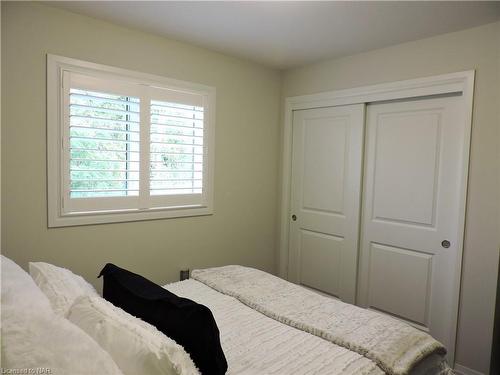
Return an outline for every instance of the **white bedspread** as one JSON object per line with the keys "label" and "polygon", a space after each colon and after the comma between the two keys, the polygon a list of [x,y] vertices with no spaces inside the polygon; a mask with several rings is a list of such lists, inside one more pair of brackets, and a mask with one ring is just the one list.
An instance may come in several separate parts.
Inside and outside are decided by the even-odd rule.
{"label": "white bedspread", "polygon": [[164,286],[169,290],[177,295],[191,299],[210,308],[219,328],[222,345],[229,367],[227,375],[310,375],[333,375],[337,374],[354,375],[382,375],[383,373],[376,364],[360,355],[315,336],[288,326],[266,316],[246,306],[234,298],[220,293],[209,287],[192,279]]}
{"label": "white bedspread", "polygon": [[227,266],[216,268],[192,271],[192,277],[224,294],[232,296],[256,310],[274,319],[332,342],[372,360],[387,373],[393,375],[406,375],[420,362],[431,354],[444,355],[446,352],[443,346],[429,335],[398,320],[323,296],[259,270],[238,266]]}
{"label": "white bedspread", "polygon": [[[167,285],[165,288],[180,296],[188,298],[209,307],[213,314],[220,330],[221,343],[229,365],[228,375],[345,375],[355,374],[380,375],[385,374],[375,363],[359,354],[334,344],[321,338],[281,323],[258,312],[242,303],[233,297],[222,294],[200,282],[191,279]],[[436,374],[441,367],[441,359],[437,356],[428,359],[420,366],[418,370],[412,371],[412,375]]]}

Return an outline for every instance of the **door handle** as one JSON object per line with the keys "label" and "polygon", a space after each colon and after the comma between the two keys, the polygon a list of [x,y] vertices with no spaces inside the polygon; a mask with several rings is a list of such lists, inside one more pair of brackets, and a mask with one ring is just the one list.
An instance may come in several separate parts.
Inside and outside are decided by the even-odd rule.
{"label": "door handle", "polygon": [[291,216],[292,220],[292,221],[296,221],[297,220],[297,216],[294,214]]}
{"label": "door handle", "polygon": [[450,246],[450,241],[448,240],[443,240],[441,243],[442,247],[445,248],[449,248]]}

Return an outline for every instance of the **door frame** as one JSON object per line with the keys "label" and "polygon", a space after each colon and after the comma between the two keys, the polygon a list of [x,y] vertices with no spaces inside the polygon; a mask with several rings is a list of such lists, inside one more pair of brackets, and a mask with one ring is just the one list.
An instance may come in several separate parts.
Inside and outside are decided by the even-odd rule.
{"label": "door frame", "polygon": [[[458,258],[457,271],[461,278],[467,192],[473,105],[475,70],[458,72],[415,79],[392,82],[360,87],[285,98],[281,166],[281,195],[279,237],[279,268],[278,272],[281,277],[288,279],[289,262],[289,234],[290,230],[289,219],[291,204],[292,143],[292,133],[293,111],[299,110],[355,104],[366,104],[383,101],[405,99],[448,94],[461,94],[465,117],[466,133],[464,139],[463,149],[464,155],[461,180],[460,204]],[[453,298],[456,311],[453,319],[455,328],[458,318],[460,283],[456,287]]]}

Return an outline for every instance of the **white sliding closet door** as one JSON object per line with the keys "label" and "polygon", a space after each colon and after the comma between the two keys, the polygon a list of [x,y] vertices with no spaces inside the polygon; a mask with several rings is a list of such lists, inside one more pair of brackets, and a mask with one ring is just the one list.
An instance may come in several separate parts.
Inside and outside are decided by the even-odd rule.
{"label": "white sliding closet door", "polygon": [[361,178],[363,142],[364,105],[343,106],[295,111],[293,121],[292,184],[291,198],[289,279],[298,283],[338,297],[347,302],[354,303],[356,290]]}
{"label": "white sliding closet door", "polygon": [[463,224],[461,220],[464,208],[463,195],[465,187],[467,146],[466,128],[461,96],[452,96],[367,105],[366,142],[360,271],[358,303],[362,306],[384,312],[405,320],[428,332],[445,345],[449,351],[448,359],[453,363],[458,305]]}

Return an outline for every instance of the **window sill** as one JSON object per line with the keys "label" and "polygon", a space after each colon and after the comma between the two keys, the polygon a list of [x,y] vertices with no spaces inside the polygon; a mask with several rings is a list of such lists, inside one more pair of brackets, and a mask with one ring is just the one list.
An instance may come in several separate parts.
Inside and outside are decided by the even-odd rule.
{"label": "window sill", "polygon": [[210,207],[201,206],[199,207],[188,207],[162,208],[139,210],[107,211],[99,212],[93,212],[71,213],[63,215],[49,215],[48,222],[48,227],[51,228],[73,226],[91,225],[100,224],[153,220],[186,217],[212,215],[214,210]]}

